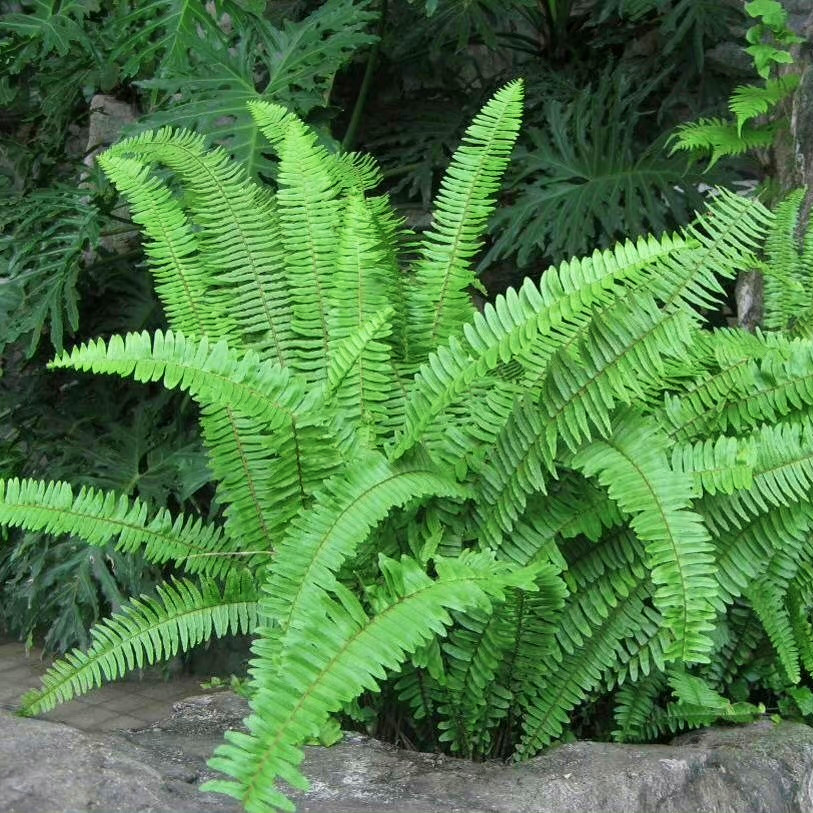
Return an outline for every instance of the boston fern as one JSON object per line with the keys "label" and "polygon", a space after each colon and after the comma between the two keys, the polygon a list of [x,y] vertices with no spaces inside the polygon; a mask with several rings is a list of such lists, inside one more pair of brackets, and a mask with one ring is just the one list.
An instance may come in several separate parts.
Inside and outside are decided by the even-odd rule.
{"label": "boston fern", "polygon": [[303,742],[336,737],[339,724],[354,720],[383,736],[394,719],[406,742],[474,757],[527,757],[568,734],[572,710],[617,690],[616,737],[629,741],[715,720],[750,720],[761,708],[748,703],[750,690],[797,691],[803,669],[813,668],[810,639],[813,430],[812,345],[781,334],[704,331],[698,310],[714,304],[724,279],[753,264],[773,218],[760,204],[720,191],[707,214],[681,233],[629,242],[558,266],[476,311],[471,302],[472,266],[519,128],[523,86],[515,81],[500,90],[473,121],[440,186],[432,226],[418,240],[373,191],[381,179],[376,163],[366,155],[328,152],[304,122],[280,106],[255,101],[250,112],[277,157],[275,188],[258,185],[221,150],[188,132],[163,129],[123,141],[98,159],[143,228],[151,269],[172,330],[92,341],[58,357],[51,367],[121,375],[186,391],[195,399],[224,521],[210,524],[116,494],[54,482],[7,480],[0,491],[0,523],[138,550],[149,562],[175,564],[181,573],[95,627],[89,650],[69,652],[24,699],[23,712],[38,714],[139,665],[158,661],[218,634],[254,633],[248,733],[229,733],[210,764],[229,777],[208,786],[240,799],[248,811],[292,810],[277,780],[300,789]]}

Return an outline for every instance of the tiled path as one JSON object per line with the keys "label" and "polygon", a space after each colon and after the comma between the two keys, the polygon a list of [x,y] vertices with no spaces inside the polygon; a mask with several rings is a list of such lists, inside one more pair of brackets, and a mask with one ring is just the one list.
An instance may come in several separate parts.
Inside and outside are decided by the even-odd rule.
{"label": "tiled path", "polygon": [[[139,680],[131,675],[127,680],[105,684],[101,688],[59,706],[41,717],[44,719],[61,722],[86,731],[112,731],[146,726],[169,714],[173,703],[187,696],[203,693],[199,683],[205,678],[188,676],[175,677],[166,682],[154,678]],[[17,710],[20,698],[27,690],[40,686],[39,677],[49,665],[42,661],[39,652],[32,649],[28,655],[22,643],[4,643],[0,638],[0,709]]]}

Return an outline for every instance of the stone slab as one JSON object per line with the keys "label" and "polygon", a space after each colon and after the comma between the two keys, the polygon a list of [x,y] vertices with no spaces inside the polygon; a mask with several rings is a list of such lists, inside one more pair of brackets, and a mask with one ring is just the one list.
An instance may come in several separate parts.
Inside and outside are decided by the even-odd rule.
{"label": "stone slab", "polygon": [[[556,747],[522,765],[480,764],[434,755],[403,751],[359,735],[350,735],[333,748],[307,748],[303,772],[312,780],[309,793],[295,795],[301,813],[586,813],[653,813],[813,813],[813,729],[801,724],[765,719],[746,727],[713,729],[684,735],[669,745],[640,746],[582,742]],[[83,733],[67,726],[0,713],[0,806],[3,813],[183,813],[239,813],[240,805],[226,796],[199,793],[196,786],[214,775],[205,763],[226,728],[237,728],[247,709],[243,700],[227,692],[179,701],[169,717],[145,729],[111,735]]]}

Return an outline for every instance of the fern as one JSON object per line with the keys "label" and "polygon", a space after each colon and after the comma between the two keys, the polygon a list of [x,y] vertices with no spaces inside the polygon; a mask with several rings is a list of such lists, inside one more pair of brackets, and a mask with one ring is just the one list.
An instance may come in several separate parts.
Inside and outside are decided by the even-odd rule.
{"label": "fern", "polygon": [[261,689],[252,700],[253,715],[248,718],[249,736],[229,735],[229,743],[219,748],[210,765],[240,779],[240,784],[218,780],[204,786],[241,799],[247,811],[272,809],[294,810],[293,805],[272,785],[278,776],[294,787],[305,787],[305,780],[297,769],[303,753],[290,747],[309,736],[331,712],[366,689],[375,691],[388,670],[396,668],[410,652],[452,623],[448,610],[463,610],[471,607],[490,608],[490,596],[502,598],[508,586],[534,590],[534,569],[519,570],[493,561],[486,554],[469,554],[454,560],[436,559],[437,580],[430,579],[418,564],[406,557],[399,562],[382,558],[380,564],[385,583],[376,597],[376,616],[369,618],[353,595],[342,591],[338,601],[325,597],[314,605],[319,607],[318,617],[327,617],[331,623],[327,626],[315,617],[298,631],[296,643],[282,663],[291,685],[275,690]]}
{"label": "fern", "polygon": [[205,579],[198,585],[188,580],[175,580],[157,588],[157,599],[144,598],[132,600],[111,617],[93,628],[91,646],[86,652],[75,650],[56,663],[44,676],[42,689],[27,692],[22,701],[26,714],[39,714],[99,686],[103,680],[114,680],[132,670],[166,659],[216,635],[220,637],[227,635],[249,634],[256,628],[258,620],[254,586],[249,574],[231,574],[225,582],[222,593],[215,582]]}
{"label": "fern", "polygon": [[628,414],[615,428],[611,440],[595,442],[581,450],[573,462],[589,476],[598,474],[600,481],[623,510],[632,515],[631,526],[645,546],[652,579],[656,587],[654,601],[676,639],[666,656],[686,662],[707,662],[712,643],[708,636],[715,613],[715,586],[713,576],[713,551],[708,533],[702,525],[701,517],[688,510],[692,493],[689,479],[670,469],[667,461],[665,440],[633,414]]}
{"label": "fern", "polygon": [[264,184],[197,135],[166,129],[126,139],[100,159],[147,235],[147,255],[170,328],[87,342],[56,357],[53,369],[123,376],[187,393],[197,404],[220,509],[210,522],[149,507],[144,500],[113,492],[9,477],[0,493],[0,524],[46,533],[67,534],[185,570],[93,629],[90,649],[57,662],[25,704],[30,714],[215,635],[253,631],[249,733],[230,733],[211,764],[227,777],[209,784],[258,812],[292,808],[280,784],[304,788],[301,745],[349,717],[386,731],[394,719],[414,743],[477,758],[526,758],[565,735],[577,709],[616,693],[618,738],[636,740],[718,720],[745,721],[760,712],[747,692],[789,693],[813,660],[807,636],[813,589],[809,544],[813,391],[808,338],[704,329],[702,312],[716,304],[727,280],[754,264],[767,239],[777,257],[795,216],[788,207],[775,218],[758,203],[719,190],[705,213],[679,234],[641,238],[562,263],[474,311],[467,292],[497,185],[516,137],[523,86],[512,82],[484,107],[441,183],[436,217],[414,256],[402,248],[411,241],[385,197],[373,195],[381,176],[372,158],[332,152],[300,118],[280,105],[253,103],[249,115],[279,161],[273,182]]}
{"label": "fern", "polygon": [[63,482],[44,483],[40,481],[12,479],[1,483],[0,516],[4,525],[42,531],[52,534],[75,534],[91,544],[101,546],[113,540],[117,549],[131,553],[142,548],[147,559],[159,563],[174,560],[191,573],[203,572],[215,575],[240,564],[239,560],[234,563],[228,554],[228,540],[224,539],[220,528],[204,524],[200,520],[179,516],[174,518],[164,509],[152,513],[144,502],[92,489],[81,489],[75,495],[70,485]]}
{"label": "fern", "polygon": [[434,204],[435,210],[433,222],[423,239],[413,287],[410,292],[409,310],[412,333],[409,346],[412,357],[419,362],[436,346],[453,334],[474,312],[466,289],[475,282],[470,263],[480,246],[480,236],[494,207],[494,198],[507,165],[520,125],[522,84],[515,81],[499,91],[475,118],[465,134],[463,144],[454,155]]}

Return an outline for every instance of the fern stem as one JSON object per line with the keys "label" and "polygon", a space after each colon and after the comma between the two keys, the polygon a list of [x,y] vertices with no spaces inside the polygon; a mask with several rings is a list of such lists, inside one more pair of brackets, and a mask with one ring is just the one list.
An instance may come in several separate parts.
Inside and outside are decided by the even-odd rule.
{"label": "fern stem", "polygon": [[350,120],[344,137],[341,146],[343,152],[349,152],[355,142],[359,126],[371,85],[378,59],[381,41],[384,33],[388,8],[388,0],[381,0],[380,9],[380,14],[377,32],[378,40],[371,48],[368,57],[363,78]]}

